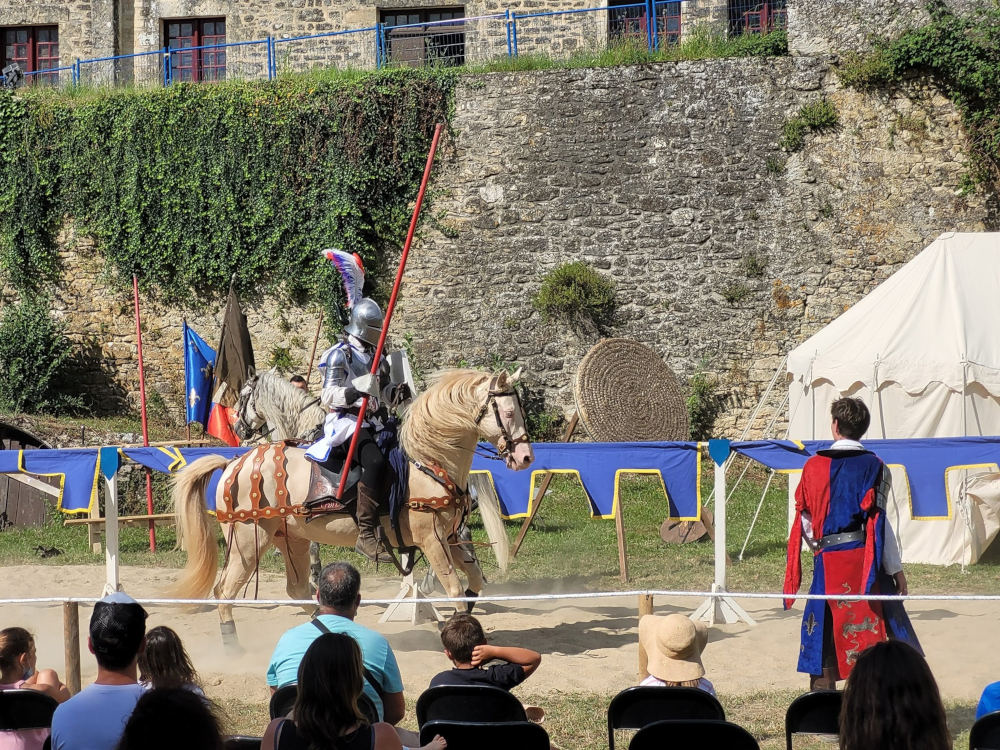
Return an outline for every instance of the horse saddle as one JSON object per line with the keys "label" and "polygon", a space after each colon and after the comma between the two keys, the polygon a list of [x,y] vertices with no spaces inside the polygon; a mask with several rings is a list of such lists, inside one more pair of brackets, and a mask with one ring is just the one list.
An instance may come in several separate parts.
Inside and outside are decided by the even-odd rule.
{"label": "horse saddle", "polygon": [[304,504],[309,516],[313,516],[339,512],[347,512],[349,507],[356,499],[356,488],[361,476],[361,467],[357,465],[353,466],[348,473],[346,485],[341,499],[337,500],[337,492],[341,479],[342,472],[334,472],[323,465],[310,460],[311,472],[307,497]]}

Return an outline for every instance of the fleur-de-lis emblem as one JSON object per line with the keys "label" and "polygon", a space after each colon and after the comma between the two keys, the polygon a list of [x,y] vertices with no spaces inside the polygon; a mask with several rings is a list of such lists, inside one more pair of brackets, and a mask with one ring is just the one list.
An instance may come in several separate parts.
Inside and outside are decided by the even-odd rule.
{"label": "fleur-de-lis emblem", "polygon": [[188,397],[189,404],[191,408],[195,407],[197,402],[201,400],[201,397],[197,394],[196,389],[192,387]]}
{"label": "fleur-de-lis emblem", "polygon": [[806,622],[805,625],[806,632],[808,636],[812,636],[815,629],[818,623],[813,613],[810,613],[809,617]]}

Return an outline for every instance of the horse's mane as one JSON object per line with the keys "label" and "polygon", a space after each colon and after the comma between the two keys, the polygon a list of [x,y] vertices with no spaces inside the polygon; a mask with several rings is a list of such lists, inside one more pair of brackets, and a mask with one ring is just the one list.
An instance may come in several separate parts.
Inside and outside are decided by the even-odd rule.
{"label": "horse's mane", "polygon": [[[283,421],[290,425],[293,434],[282,436],[274,435],[275,439],[301,437],[299,433],[305,415],[310,413],[315,409],[317,413],[309,418],[310,423],[304,426],[309,430],[324,419],[326,413],[315,397],[297,387],[283,377],[271,371],[263,371],[258,376],[258,399],[266,398],[282,417]],[[315,403],[307,407],[310,402]]]}
{"label": "horse's mane", "polygon": [[448,369],[437,374],[431,386],[419,395],[407,409],[400,433],[400,437],[403,448],[410,457],[425,462],[441,462],[443,450],[460,448],[470,432],[477,432],[475,417],[480,402],[475,391],[490,378],[490,374],[482,371],[469,369]]}

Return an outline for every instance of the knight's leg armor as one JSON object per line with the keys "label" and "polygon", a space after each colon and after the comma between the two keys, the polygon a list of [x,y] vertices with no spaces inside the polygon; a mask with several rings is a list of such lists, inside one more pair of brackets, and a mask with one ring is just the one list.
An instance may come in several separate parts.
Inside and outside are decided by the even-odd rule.
{"label": "knight's leg armor", "polygon": [[379,525],[379,499],[376,493],[382,487],[385,459],[369,429],[363,427],[359,440],[357,449],[359,462],[362,468],[362,476],[358,486],[356,511],[359,534],[355,549],[359,553],[376,562],[391,562],[391,558],[383,549],[378,535]]}

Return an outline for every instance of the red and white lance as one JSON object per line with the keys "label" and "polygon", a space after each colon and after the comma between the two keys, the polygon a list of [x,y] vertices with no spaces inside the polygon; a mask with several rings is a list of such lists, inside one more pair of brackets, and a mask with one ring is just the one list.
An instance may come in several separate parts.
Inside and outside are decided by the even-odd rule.
{"label": "red and white lance", "polygon": [[[395,306],[409,252],[421,209],[422,203],[442,129],[440,122],[435,128],[432,141],[404,246],[391,295],[387,307],[379,339],[371,361],[371,375],[376,379],[388,330]],[[370,396],[365,393],[359,410],[356,427],[351,440],[337,492],[337,498],[342,499],[350,467],[357,449],[361,424],[366,414]]]}

